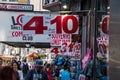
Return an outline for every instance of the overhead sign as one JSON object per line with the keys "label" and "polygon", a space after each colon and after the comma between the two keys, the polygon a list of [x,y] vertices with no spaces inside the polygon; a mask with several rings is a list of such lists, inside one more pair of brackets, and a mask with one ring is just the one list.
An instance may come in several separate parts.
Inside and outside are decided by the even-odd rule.
{"label": "overhead sign", "polygon": [[4,3],[0,3],[0,9],[3,10],[9,10],[22,11],[33,11],[33,5],[20,4],[10,4],[6,3],[8,4]]}
{"label": "overhead sign", "polygon": [[[79,29],[78,24],[79,24],[78,17],[77,15],[65,15],[49,16],[43,15],[41,16],[22,16],[22,23],[23,21],[22,25],[24,33],[26,30],[28,34],[29,31],[30,33],[31,34],[78,34]],[[20,24],[21,26],[21,23]]]}
{"label": "overhead sign", "polygon": [[78,17],[75,15],[65,15],[67,16],[57,15],[57,16],[52,14],[52,16],[50,16],[49,12],[43,13],[26,12],[16,12],[4,11],[0,11],[0,19],[1,17],[0,24],[0,34],[4,35],[0,37],[0,41],[4,41],[19,42],[49,42],[49,44],[51,40],[49,34],[78,34],[78,28],[79,30],[78,23]]}
{"label": "overhead sign", "polygon": [[[12,12],[8,11],[0,11],[0,20],[1,18],[0,23],[0,34],[2,34],[1,38],[0,36],[0,41],[4,41],[15,42],[39,42],[50,43],[50,36],[47,34],[41,34],[43,35],[39,34],[40,35],[34,34],[24,34],[23,31],[21,24],[22,22],[22,16],[25,15],[29,15],[33,16],[36,15],[36,16],[40,15],[38,16],[42,15],[43,13],[39,13],[29,12],[14,12],[10,11]],[[49,15],[49,13],[45,12],[47,13],[44,13],[44,14]]]}

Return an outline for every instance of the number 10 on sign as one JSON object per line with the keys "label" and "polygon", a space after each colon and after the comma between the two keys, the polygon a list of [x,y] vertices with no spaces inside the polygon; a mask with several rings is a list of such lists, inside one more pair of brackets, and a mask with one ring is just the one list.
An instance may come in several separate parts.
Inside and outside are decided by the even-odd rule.
{"label": "number 10 on sign", "polygon": [[[60,16],[53,16],[55,17],[51,16],[53,17],[47,16],[49,17],[43,16],[33,16],[29,18],[30,17],[25,18],[27,17],[24,18],[23,16],[23,30],[26,31],[34,31],[35,34],[47,34],[45,33],[49,34],[49,32],[52,33],[57,33],[61,34],[64,33],[73,34],[77,34],[78,32],[78,26],[79,20],[78,22],[78,17],[73,15],[68,15],[64,16],[58,15]],[[27,19],[28,18],[30,19]]]}

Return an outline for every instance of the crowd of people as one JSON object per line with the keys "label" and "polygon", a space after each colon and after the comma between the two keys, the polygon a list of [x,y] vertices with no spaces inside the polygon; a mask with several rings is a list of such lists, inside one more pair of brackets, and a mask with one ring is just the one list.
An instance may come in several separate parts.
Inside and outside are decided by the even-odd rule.
{"label": "crowd of people", "polygon": [[51,64],[43,61],[43,60],[39,58],[40,59],[35,59],[34,64],[32,68],[30,68],[26,60],[27,59],[23,59],[23,61],[12,60],[12,61],[7,64],[8,65],[3,66],[3,61],[1,57],[0,60],[0,80],[71,80],[70,78],[70,74],[69,67],[67,66],[56,66],[55,64]]}

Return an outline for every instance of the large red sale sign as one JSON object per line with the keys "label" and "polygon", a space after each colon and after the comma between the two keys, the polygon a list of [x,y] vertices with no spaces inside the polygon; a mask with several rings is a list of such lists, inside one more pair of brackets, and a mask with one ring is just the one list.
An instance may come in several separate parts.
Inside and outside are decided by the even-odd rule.
{"label": "large red sale sign", "polygon": [[60,34],[64,33],[71,34],[78,34],[78,26],[79,20],[78,22],[78,17],[74,15],[69,15],[61,16],[63,15],[52,16],[48,16],[42,15],[44,16],[23,16],[22,19],[23,25],[22,23],[23,31],[27,32],[26,31],[31,33],[32,34],[49,34],[53,33]]}

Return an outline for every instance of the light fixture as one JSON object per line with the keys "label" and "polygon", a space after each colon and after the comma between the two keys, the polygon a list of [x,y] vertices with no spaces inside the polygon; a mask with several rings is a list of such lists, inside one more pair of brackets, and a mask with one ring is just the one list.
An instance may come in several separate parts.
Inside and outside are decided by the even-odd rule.
{"label": "light fixture", "polygon": [[102,21],[100,21],[100,24],[102,24]]}
{"label": "light fixture", "polygon": [[110,9],[110,6],[108,6],[107,9]]}
{"label": "light fixture", "polygon": [[30,44],[25,44],[25,45],[27,48],[30,47]]}
{"label": "light fixture", "polygon": [[70,1],[67,0],[61,0],[61,6],[63,10],[68,10],[69,6],[68,8],[69,4],[68,2]]}
{"label": "light fixture", "polygon": [[63,9],[67,9],[67,5],[63,5]]}
{"label": "light fixture", "polygon": [[32,49],[35,49],[35,46],[31,46]]}

